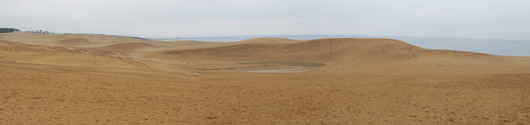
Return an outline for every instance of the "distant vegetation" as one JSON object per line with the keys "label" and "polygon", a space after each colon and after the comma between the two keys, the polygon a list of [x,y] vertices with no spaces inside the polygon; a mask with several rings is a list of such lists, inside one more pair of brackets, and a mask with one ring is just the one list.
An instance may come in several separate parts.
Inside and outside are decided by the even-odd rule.
{"label": "distant vegetation", "polygon": [[0,33],[8,33],[17,31],[17,32],[21,31],[19,29],[11,28],[0,28]]}
{"label": "distant vegetation", "polygon": [[[32,33],[49,34],[60,34],[58,33],[52,32],[44,30],[32,30],[28,31],[22,31],[28,33]],[[4,33],[17,32],[22,32],[18,29],[14,28],[0,28],[0,33]],[[137,39],[146,40],[152,40],[150,39],[140,37],[130,36],[114,35],[109,35],[111,36],[120,37],[124,37]],[[91,34],[89,33],[82,33],[85,34]]]}
{"label": "distant vegetation", "polygon": [[56,33],[51,32],[44,30],[35,30],[31,31],[25,31],[23,32],[30,33],[35,33],[48,34],[58,34]]}

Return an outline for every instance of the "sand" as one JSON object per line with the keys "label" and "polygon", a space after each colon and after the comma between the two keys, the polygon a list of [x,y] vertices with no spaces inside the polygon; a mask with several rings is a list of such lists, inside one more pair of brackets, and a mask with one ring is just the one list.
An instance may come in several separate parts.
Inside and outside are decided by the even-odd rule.
{"label": "sand", "polygon": [[[15,32],[0,35],[0,124],[223,124],[510,124],[523,125],[530,124],[530,58],[505,56],[450,50],[433,50],[419,47],[400,41],[388,39],[356,39],[350,38],[306,40],[294,40],[274,38],[263,38],[227,43],[191,41],[149,41],[122,37],[88,34],[40,34]],[[326,64],[319,67],[296,65],[287,65],[295,63],[262,63],[258,62],[298,62],[302,64]]]}

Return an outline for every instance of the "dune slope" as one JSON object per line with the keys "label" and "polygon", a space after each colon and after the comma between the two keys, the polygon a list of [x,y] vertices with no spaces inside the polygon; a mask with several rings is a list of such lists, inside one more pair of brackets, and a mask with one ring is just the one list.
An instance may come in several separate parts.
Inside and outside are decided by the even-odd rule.
{"label": "dune slope", "polygon": [[20,63],[46,64],[50,65],[83,66],[101,67],[118,68],[133,68],[148,69],[149,67],[141,63],[129,60],[126,60],[110,56],[106,56],[87,54],[83,53],[84,51],[75,50],[71,50],[63,47],[54,47],[39,45],[35,45],[15,44],[12,42],[7,41],[3,41],[3,43],[11,43],[16,46],[0,46],[0,61],[6,61]]}
{"label": "dune slope", "polygon": [[125,43],[115,44],[103,47],[101,47],[101,49],[109,51],[113,51],[114,52],[127,54],[128,53],[134,52],[135,50],[147,48],[153,48],[154,46],[144,42],[134,42],[132,43]]}
{"label": "dune slope", "polygon": [[[210,61],[219,63],[218,67],[227,67],[226,64],[218,62],[257,62],[270,61],[325,63],[327,65],[314,72],[340,73],[379,74],[422,74],[426,73],[445,74],[461,73],[470,74],[521,73],[528,73],[530,65],[525,65],[530,59],[526,57],[505,57],[479,53],[448,50],[432,50],[419,47],[400,41],[388,39],[365,39],[343,38],[340,39],[322,39],[281,43],[253,43],[248,41],[237,44],[223,46],[189,49],[165,50],[167,51],[154,52],[144,55],[143,58],[150,59],[154,59],[179,62],[179,61],[198,62]],[[215,63],[210,63],[209,67],[215,67]],[[239,65],[232,65],[231,66],[236,67]]]}

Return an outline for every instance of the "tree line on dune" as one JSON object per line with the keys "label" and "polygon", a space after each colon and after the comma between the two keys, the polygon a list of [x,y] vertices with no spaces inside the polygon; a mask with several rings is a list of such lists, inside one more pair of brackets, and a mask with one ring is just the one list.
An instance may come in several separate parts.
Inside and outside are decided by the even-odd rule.
{"label": "tree line on dune", "polygon": [[58,33],[51,32],[44,30],[35,30],[31,31],[25,31],[23,32],[30,33],[34,33],[47,34],[56,34]]}
{"label": "tree line on dune", "polygon": [[20,32],[20,30],[19,29],[11,28],[0,28],[0,33],[5,33],[16,32]]}
{"label": "tree line on dune", "polygon": [[[32,30],[28,31],[22,31],[28,33],[32,33],[49,34],[59,34],[57,33],[44,30]],[[14,28],[0,28],[0,33],[5,33],[18,32],[22,32],[18,29]],[[115,35],[111,35],[109,36],[120,37],[124,37],[137,39],[146,40],[151,40],[149,39],[148,39],[140,37],[130,36]]]}
{"label": "tree line on dune", "polygon": [[[0,33],[5,33],[18,32],[22,32],[19,29],[13,28],[0,28]],[[51,32],[44,30],[33,30],[29,31],[23,31],[23,32],[30,33],[34,33],[49,34],[56,34],[58,33]]]}

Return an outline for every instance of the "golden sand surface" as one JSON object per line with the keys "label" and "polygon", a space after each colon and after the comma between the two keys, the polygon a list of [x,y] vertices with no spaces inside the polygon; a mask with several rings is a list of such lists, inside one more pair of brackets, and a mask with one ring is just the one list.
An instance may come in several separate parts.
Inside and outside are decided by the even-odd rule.
{"label": "golden sand surface", "polygon": [[[452,50],[433,50],[419,47],[400,41],[389,39],[357,39],[351,38],[304,40],[294,40],[275,38],[261,38],[229,43],[190,41],[149,41],[130,38],[91,34],[43,34],[15,32],[0,34],[0,124],[273,124],[476,124],[507,124],[526,125],[530,123],[530,57],[513,57]],[[324,64],[315,67],[296,64]],[[300,66],[304,71],[293,71]],[[273,72],[251,72],[256,70]]]}

